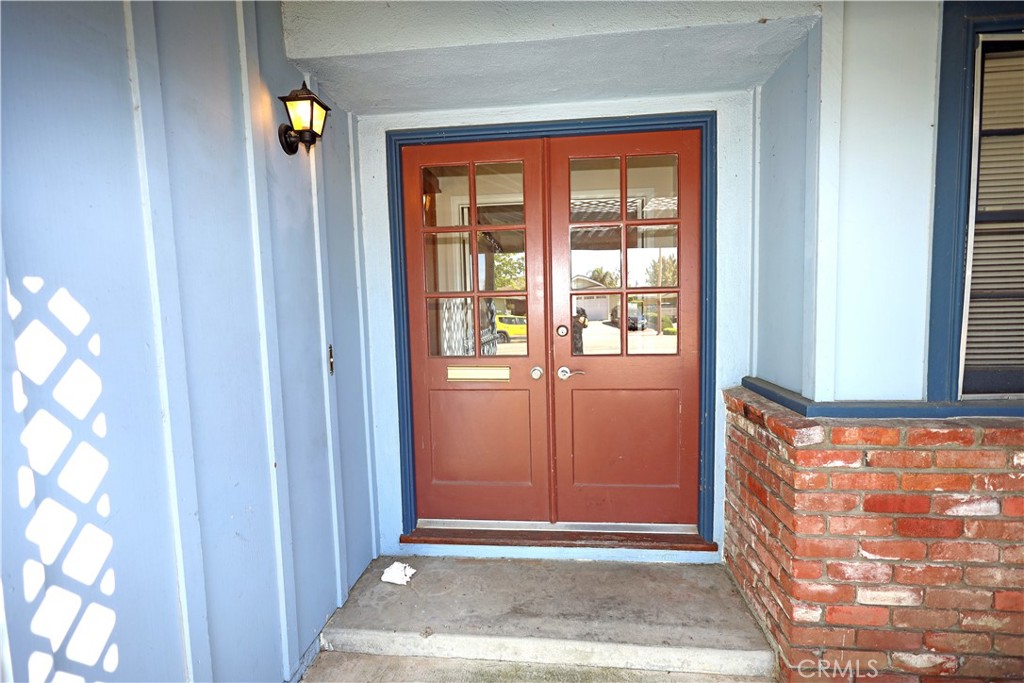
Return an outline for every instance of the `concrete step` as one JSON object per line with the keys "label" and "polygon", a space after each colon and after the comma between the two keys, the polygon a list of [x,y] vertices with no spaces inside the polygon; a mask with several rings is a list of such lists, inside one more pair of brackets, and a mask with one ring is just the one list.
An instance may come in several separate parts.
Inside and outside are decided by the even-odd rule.
{"label": "concrete step", "polygon": [[487,661],[451,658],[372,655],[323,651],[303,676],[304,683],[480,683],[484,682],[563,683],[772,683],[772,677],[724,676],[702,674],[578,666]]}
{"label": "concrete step", "polygon": [[321,635],[323,650],[404,657],[433,657],[550,665],[673,672],[731,677],[770,678],[774,671],[775,657],[722,566],[519,560],[479,560],[417,557],[401,559],[418,570],[407,587],[380,582],[381,573],[397,558],[380,558],[373,562],[354,587],[347,602],[331,619]]}

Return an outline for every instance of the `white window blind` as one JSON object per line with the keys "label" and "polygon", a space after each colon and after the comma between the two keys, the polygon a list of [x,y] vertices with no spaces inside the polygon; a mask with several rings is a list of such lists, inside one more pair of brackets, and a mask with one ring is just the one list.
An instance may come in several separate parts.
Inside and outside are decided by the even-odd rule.
{"label": "white window blind", "polygon": [[980,96],[976,98],[976,174],[973,191],[975,203],[968,241],[968,274],[965,307],[961,392],[963,396],[1024,394],[1024,41],[996,37],[981,43],[979,76]]}

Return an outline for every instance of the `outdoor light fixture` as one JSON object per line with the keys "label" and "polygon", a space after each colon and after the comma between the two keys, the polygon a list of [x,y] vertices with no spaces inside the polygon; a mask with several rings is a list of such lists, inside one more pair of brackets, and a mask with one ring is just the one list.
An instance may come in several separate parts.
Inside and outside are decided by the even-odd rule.
{"label": "outdoor light fixture", "polygon": [[307,151],[322,135],[327,113],[330,109],[308,88],[304,80],[300,89],[293,90],[286,96],[278,97],[284,104],[291,124],[281,124],[279,128],[279,139],[286,154],[294,155],[297,151],[300,142],[305,144]]}

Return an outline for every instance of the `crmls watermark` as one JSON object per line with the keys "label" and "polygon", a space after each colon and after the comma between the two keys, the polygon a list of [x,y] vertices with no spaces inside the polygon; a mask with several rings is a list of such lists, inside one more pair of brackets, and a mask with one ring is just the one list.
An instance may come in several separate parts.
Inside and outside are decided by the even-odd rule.
{"label": "crmls watermark", "polygon": [[843,662],[839,660],[814,660],[806,659],[799,662],[796,667],[799,675],[804,678],[812,678],[820,676],[847,677],[852,675],[858,679],[870,679],[878,676],[879,670],[876,665],[876,660],[867,660],[866,668],[862,668],[862,663],[858,661],[849,661]]}

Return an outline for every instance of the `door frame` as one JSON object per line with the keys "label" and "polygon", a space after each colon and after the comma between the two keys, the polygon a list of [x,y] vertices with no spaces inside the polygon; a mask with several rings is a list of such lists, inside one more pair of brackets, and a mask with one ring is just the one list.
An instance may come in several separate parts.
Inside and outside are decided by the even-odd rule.
{"label": "door frame", "polygon": [[403,533],[409,534],[417,527],[412,410],[411,370],[401,156],[404,146],[468,142],[677,130],[701,130],[701,269],[700,402],[698,511],[698,533],[708,542],[714,541],[715,457],[715,348],[716,282],[717,114],[713,111],[538,122],[395,130],[386,132],[387,177],[394,309]]}

